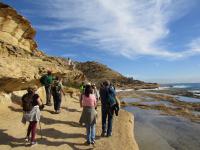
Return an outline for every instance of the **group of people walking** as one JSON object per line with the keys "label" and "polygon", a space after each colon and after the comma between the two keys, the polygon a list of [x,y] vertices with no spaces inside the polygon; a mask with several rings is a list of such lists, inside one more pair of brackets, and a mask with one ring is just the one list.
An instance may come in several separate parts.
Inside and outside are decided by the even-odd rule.
{"label": "group of people walking", "polygon": [[53,76],[51,71],[47,71],[47,74],[43,75],[40,80],[40,83],[45,87],[46,95],[46,105],[48,106],[52,106],[51,98],[53,95],[54,107],[55,113],[60,113],[60,109],[62,97],[62,94],[65,95],[64,90],[63,92],[62,78],[61,78],[57,76],[55,77]]}
{"label": "group of people walking", "polygon": [[85,124],[87,133],[86,137],[87,141],[87,144],[94,144],[95,142],[95,130],[97,115],[97,102],[100,97],[101,102],[102,124],[102,131],[101,136],[106,137],[104,136],[108,137],[112,136],[112,127],[114,111],[116,115],[118,115],[119,107],[119,102],[116,96],[115,88],[111,85],[109,81],[104,81],[101,85],[99,92],[99,98],[98,96],[96,86],[89,83],[80,88],[82,92],[80,99],[80,106],[83,107],[83,111],[80,120],[80,124]]}
{"label": "group of people walking", "polygon": [[[86,130],[86,134],[87,144],[94,144],[95,142],[96,127],[97,113],[98,100],[100,99],[101,103],[102,123],[102,132],[101,136],[108,136],[106,137],[112,136],[112,125],[114,112],[118,116],[119,107],[119,103],[116,97],[115,88],[111,85],[109,81],[104,81],[101,85],[99,92],[94,84],[87,83],[85,84],[83,83],[80,88],[81,92],[80,99],[80,107],[84,107],[79,121],[81,125],[85,124]],[[24,113],[22,120],[23,123],[30,122],[27,130],[27,134],[25,140],[26,142],[30,142],[31,146],[36,144],[35,134],[36,136],[36,127],[40,119],[40,111],[45,107],[36,91],[38,87],[34,86],[28,88],[26,94],[22,98],[22,105]],[[51,96],[53,96],[55,113],[60,113],[60,108],[62,96],[62,92],[64,94],[62,82],[61,78],[57,77],[53,77],[51,72],[49,70],[47,74],[40,79],[41,84],[44,85],[46,93],[46,106],[52,106],[51,100]]]}

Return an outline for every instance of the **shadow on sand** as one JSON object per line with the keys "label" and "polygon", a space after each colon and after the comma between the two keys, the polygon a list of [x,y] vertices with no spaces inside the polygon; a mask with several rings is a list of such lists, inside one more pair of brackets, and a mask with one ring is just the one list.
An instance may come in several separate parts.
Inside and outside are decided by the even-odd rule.
{"label": "shadow on sand", "polygon": [[22,113],[23,112],[22,108],[16,108],[13,106],[8,106],[8,108],[12,111],[17,112],[21,112]]}
{"label": "shadow on sand", "polygon": [[53,119],[44,117],[45,116],[41,116],[41,118],[40,122],[41,122],[47,125],[58,124],[64,124],[69,125],[73,127],[82,127],[79,123],[71,121],[65,121]]}
{"label": "shadow on sand", "polygon": [[[24,138],[16,138],[7,134],[5,129],[0,129],[0,135],[1,139],[0,140],[0,144],[1,146],[6,145],[10,146],[11,148],[22,147],[29,147],[30,145],[29,143],[28,145],[24,142]],[[71,134],[63,133],[52,128],[48,129],[44,129],[42,132],[46,137],[50,137],[56,139],[72,138],[76,138],[85,137],[84,135],[80,134]],[[50,141],[46,138],[36,140],[38,141],[40,145],[53,146],[60,146],[65,144],[69,146],[73,149],[76,150],[81,149],[80,147],[78,148],[77,146],[83,146],[87,144],[83,143],[76,143],[61,141]],[[86,148],[83,148],[89,150],[94,149],[90,147]]]}
{"label": "shadow on sand", "polygon": [[67,110],[65,111],[74,112],[81,112],[83,111],[79,111],[79,110],[66,107],[62,107],[60,108]]}
{"label": "shadow on sand", "polygon": [[0,145],[8,145],[13,148],[15,147],[24,146],[25,146],[24,139],[25,138],[16,138],[6,133],[7,130],[3,129],[0,129]]}
{"label": "shadow on sand", "polygon": [[90,150],[94,149],[93,145],[92,147],[84,148],[86,147],[82,148],[78,147],[79,146],[87,146],[87,144],[85,143],[75,143],[71,142],[59,141],[49,141],[48,139],[44,138],[39,140],[39,144],[43,145],[52,146],[59,147],[57,146],[65,145],[69,145],[67,146],[71,147],[71,149],[75,150],[79,150],[83,149],[86,150]]}
{"label": "shadow on sand", "polygon": [[[75,138],[85,138],[85,135],[84,134],[74,133],[64,133],[60,131],[53,128],[49,128],[47,129],[43,129],[42,132],[43,136],[48,137],[55,139],[60,139]],[[40,136],[40,133],[39,134]]]}

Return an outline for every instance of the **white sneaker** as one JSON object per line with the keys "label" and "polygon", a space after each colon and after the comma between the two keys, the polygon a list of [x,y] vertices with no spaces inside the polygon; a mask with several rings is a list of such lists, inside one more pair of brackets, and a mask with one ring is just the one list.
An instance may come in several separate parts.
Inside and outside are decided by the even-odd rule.
{"label": "white sneaker", "polygon": [[25,142],[29,142],[30,140],[29,136],[28,138],[27,136],[25,139]]}

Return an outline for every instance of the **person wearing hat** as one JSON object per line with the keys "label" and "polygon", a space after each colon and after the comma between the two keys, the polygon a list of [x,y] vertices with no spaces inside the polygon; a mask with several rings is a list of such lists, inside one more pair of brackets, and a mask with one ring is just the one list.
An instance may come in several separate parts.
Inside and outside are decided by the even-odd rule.
{"label": "person wearing hat", "polygon": [[[22,96],[22,100],[23,114],[22,123],[26,124],[27,120],[29,123],[29,125],[27,130],[27,134],[25,140],[26,142],[30,142],[31,145],[33,145],[37,144],[35,137],[36,136],[36,132],[37,122],[39,122],[40,118],[40,109],[43,109],[44,107],[44,106],[38,94],[36,94],[37,88],[37,86],[31,86],[33,87],[28,87],[27,92],[27,93]],[[30,136],[31,133],[31,138]]]}

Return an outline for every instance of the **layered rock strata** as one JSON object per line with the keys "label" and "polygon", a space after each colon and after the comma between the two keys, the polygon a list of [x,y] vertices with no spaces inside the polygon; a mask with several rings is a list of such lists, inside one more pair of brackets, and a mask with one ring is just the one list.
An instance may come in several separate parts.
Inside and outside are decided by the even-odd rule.
{"label": "layered rock strata", "polygon": [[0,3],[0,40],[9,44],[11,44],[20,48],[24,49],[28,51],[32,51],[36,49],[37,47],[37,45],[35,41],[34,42],[34,37],[36,33],[36,32],[33,28],[28,20],[27,20],[22,16],[18,14],[16,10],[15,10],[9,6],[2,3]]}
{"label": "layered rock strata", "polygon": [[40,86],[39,80],[41,76],[48,70],[52,70],[53,74],[58,75],[64,78],[65,83],[68,82],[80,82],[84,79],[84,75],[81,71],[77,70],[72,70],[68,64],[68,62],[60,58],[50,57],[46,55],[42,52],[37,49],[37,45],[34,39],[36,32],[31,25],[29,21],[28,21],[15,10],[9,6],[2,3],[0,3],[0,92],[6,92],[8,93],[13,91],[17,91],[25,89],[29,86],[36,84]]}

